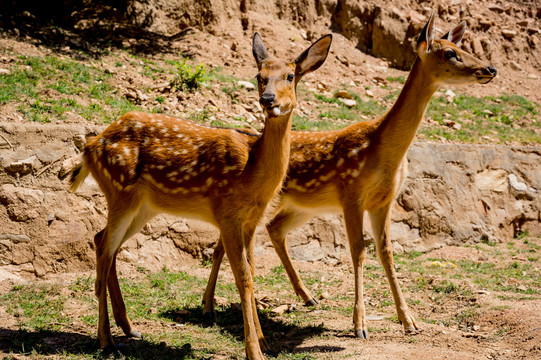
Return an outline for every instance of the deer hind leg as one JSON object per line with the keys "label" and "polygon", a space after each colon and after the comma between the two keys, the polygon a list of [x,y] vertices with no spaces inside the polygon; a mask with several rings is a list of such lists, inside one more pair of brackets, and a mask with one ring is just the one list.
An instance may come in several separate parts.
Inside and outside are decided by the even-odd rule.
{"label": "deer hind leg", "polygon": [[[114,256],[112,265],[109,274],[107,283],[114,316],[116,324],[122,329],[126,336],[136,338],[141,338],[141,333],[135,330],[132,323],[129,319],[120,289],[116,268],[116,259],[117,251]],[[139,232],[143,227],[156,213],[147,205],[143,205],[139,210],[137,214],[133,219],[124,236],[122,242],[123,243],[135,234]]]}
{"label": "deer hind leg", "polygon": [[256,322],[257,315],[253,288],[253,278],[251,268],[248,259],[248,248],[245,244],[242,231],[233,224],[223,224],[220,228],[225,249],[227,255],[235,278],[241,301],[244,322],[245,348],[248,359],[253,360],[257,360],[264,359],[260,344],[259,337]]}
{"label": "deer hind leg", "polygon": [[98,335],[101,348],[115,349],[114,341],[111,335],[107,305],[107,288],[108,280],[114,259],[129,226],[135,214],[129,207],[122,206],[115,209],[110,203],[107,225],[104,229],[95,236],[96,252],[97,257],[95,290],[99,306]]}
{"label": "deer hind leg", "polygon": [[390,286],[396,307],[399,321],[403,324],[406,333],[414,333],[418,328],[412,315],[411,315],[400,288],[394,265],[392,245],[390,237],[390,212],[391,202],[382,207],[369,212],[376,243],[376,251],[385,270]]}
{"label": "deer hind leg", "polygon": [[212,322],[216,322],[216,315],[214,309],[214,301],[215,289],[221,264],[225,251],[222,238],[220,237],[216,246],[213,253],[212,260],[212,267],[208,282],[203,296],[203,316]]}
{"label": "deer hind leg", "polygon": [[355,288],[355,296],[353,313],[354,333],[357,338],[368,339],[368,333],[366,321],[366,315],[363,294],[363,266],[366,255],[366,249],[363,236],[363,212],[358,204],[352,204],[344,209],[344,216],[354,272]]}
{"label": "deer hind leg", "polygon": [[277,214],[267,226],[267,229],[275,250],[285,268],[287,274],[296,294],[301,297],[307,306],[317,305],[317,301],[310,293],[302,281],[298,273],[293,265],[286,246],[286,236],[289,231],[301,225],[309,219],[311,215],[304,213],[282,211]]}

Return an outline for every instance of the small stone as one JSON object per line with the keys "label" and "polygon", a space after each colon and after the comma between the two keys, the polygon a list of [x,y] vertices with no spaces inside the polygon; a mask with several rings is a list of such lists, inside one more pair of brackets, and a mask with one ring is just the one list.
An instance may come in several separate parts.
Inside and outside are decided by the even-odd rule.
{"label": "small stone", "polygon": [[86,143],[86,139],[85,135],[81,134],[77,134],[79,135],[75,135],[73,139],[74,143],[78,150],[82,151],[83,150]]}
{"label": "small stone", "polygon": [[353,98],[347,91],[343,90],[339,90],[334,94],[334,98],[340,98],[349,99],[353,99]]}
{"label": "small stone", "polygon": [[528,27],[530,25],[530,21],[526,19],[525,20],[521,20],[517,22],[517,26],[518,25],[522,27]]}
{"label": "small stone", "polygon": [[503,29],[501,32],[502,36],[507,39],[511,39],[515,37],[517,34],[517,32],[513,30]]}
{"label": "small stone", "polygon": [[0,68],[0,75],[11,75],[11,71],[8,69]]}
{"label": "small stone", "polygon": [[330,298],[330,296],[328,292],[322,292],[324,293],[320,294],[319,299],[322,300]]}
{"label": "small stone", "polygon": [[251,111],[255,113],[257,113],[262,112],[262,108],[259,102],[259,101],[254,100],[251,104]]}
{"label": "small stone", "polygon": [[10,172],[11,173],[17,173],[21,175],[23,175],[31,173],[33,169],[37,164],[36,164],[38,160],[36,155],[30,156],[32,157],[15,162],[12,163],[6,167],[6,171]]}
{"label": "small stone", "polygon": [[184,233],[189,232],[189,228],[186,222],[187,221],[180,221],[176,222],[170,226],[170,229],[178,233]]}
{"label": "small stone", "polygon": [[281,315],[285,313],[289,309],[289,305],[285,304],[287,305],[281,305],[271,310],[272,313],[274,314]]}
{"label": "small stone", "polygon": [[450,97],[453,98],[457,95],[451,90],[449,89],[447,90],[446,90],[444,94],[445,94],[446,97]]}
{"label": "small stone", "polygon": [[510,66],[513,70],[518,71],[522,70],[521,69],[520,65],[516,62],[514,61],[510,61]]}
{"label": "small stone", "polygon": [[481,20],[480,19],[479,24],[483,30],[485,30],[489,29],[493,25],[492,21],[488,20]]}
{"label": "small stone", "polygon": [[210,104],[218,108],[219,108],[219,107],[215,100],[211,98],[208,100]]}
{"label": "small stone", "polygon": [[374,97],[374,93],[370,90],[366,90],[365,94],[370,97]]}
{"label": "small stone", "polygon": [[490,4],[486,7],[490,10],[498,13],[502,13],[505,12],[505,8],[501,6],[494,4]]}
{"label": "small stone", "polygon": [[214,254],[214,249],[212,248],[206,248],[201,251],[202,258],[207,261],[212,260],[213,252]]}
{"label": "small stone", "polygon": [[483,47],[481,42],[479,38],[474,38],[472,42],[472,47],[474,54],[479,55],[477,56],[482,56],[484,53]]}
{"label": "small stone", "polygon": [[348,107],[355,107],[356,105],[356,101],[352,99],[339,99],[342,103]]}
{"label": "small stone", "polygon": [[514,174],[509,174],[508,179],[509,179],[509,183],[512,188],[518,192],[525,192],[528,190],[528,186],[524,183],[519,181],[516,175]]}
{"label": "small stone", "polygon": [[250,123],[256,122],[257,120],[257,118],[251,113],[246,113],[247,122]]}
{"label": "small stone", "polygon": [[59,175],[61,178],[65,176],[78,164],[82,161],[82,157],[80,155],[67,159],[63,161],[59,172]]}
{"label": "small stone", "polygon": [[228,302],[227,298],[216,296],[215,295],[214,300],[216,306],[224,307],[226,306]]}
{"label": "small stone", "polygon": [[481,327],[478,325],[473,325],[473,330],[476,331],[480,330]]}
{"label": "small stone", "polygon": [[350,64],[349,60],[345,57],[341,55],[336,55],[337,60],[339,60],[343,65],[344,63],[344,65],[349,67],[350,65]]}
{"label": "small stone", "polygon": [[482,112],[490,116],[493,116],[494,114],[493,112],[487,109],[483,110]]}
{"label": "small stone", "polygon": [[250,91],[253,90],[255,90],[255,85],[252,83],[248,81],[245,81],[241,80],[236,82],[240,86],[245,88]]}
{"label": "small stone", "polygon": [[490,295],[490,292],[485,290],[478,290],[477,293],[483,295]]}

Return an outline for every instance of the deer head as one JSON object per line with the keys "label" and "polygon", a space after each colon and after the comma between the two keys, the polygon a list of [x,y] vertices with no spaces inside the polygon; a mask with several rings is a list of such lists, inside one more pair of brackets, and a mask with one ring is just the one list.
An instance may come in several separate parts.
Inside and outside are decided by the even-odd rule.
{"label": "deer head", "polygon": [[296,86],[300,80],[304,75],[317,69],[323,64],[328,54],[332,40],[332,35],[329,34],[324,36],[315,42],[292,62],[289,63],[270,57],[257,31],[253,37],[253,55],[256,61],[258,69],[257,79],[260,98],[259,100],[268,118],[272,118],[285,116],[289,117],[296,104]]}
{"label": "deer head", "polygon": [[495,77],[497,73],[496,69],[486,62],[479,59],[459,48],[461,42],[467,25],[464,21],[454,27],[440,39],[435,39],[435,19],[433,13],[425,26],[417,42],[417,51],[424,68],[428,69],[435,82],[441,84],[454,84],[458,85],[463,84],[478,83],[485,84],[491,81]]}

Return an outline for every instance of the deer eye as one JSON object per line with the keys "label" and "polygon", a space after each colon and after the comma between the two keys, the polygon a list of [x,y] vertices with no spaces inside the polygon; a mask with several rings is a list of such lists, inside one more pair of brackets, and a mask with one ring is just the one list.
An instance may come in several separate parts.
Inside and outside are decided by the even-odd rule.
{"label": "deer eye", "polygon": [[457,58],[457,55],[455,51],[453,50],[446,50],[444,53],[445,58],[448,60],[452,59],[453,58]]}
{"label": "deer eye", "polygon": [[261,77],[260,74],[257,74],[255,77],[256,81],[259,83],[261,81]]}
{"label": "deer eye", "polygon": [[291,73],[287,75],[287,80],[290,82],[292,82],[294,78],[294,74]]}

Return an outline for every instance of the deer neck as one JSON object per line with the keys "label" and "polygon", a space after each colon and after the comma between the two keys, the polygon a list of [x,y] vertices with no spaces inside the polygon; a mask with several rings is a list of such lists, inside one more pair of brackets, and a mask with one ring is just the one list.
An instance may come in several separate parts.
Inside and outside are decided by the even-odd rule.
{"label": "deer neck", "polygon": [[432,96],[438,88],[438,86],[422,66],[421,60],[417,58],[401,92],[397,100],[390,110],[381,118],[377,133],[378,142],[383,150],[379,152],[381,156],[389,156],[388,163],[399,165],[413,140]]}
{"label": "deer neck", "polygon": [[277,117],[267,119],[261,136],[254,144],[251,151],[249,162],[247,166],[251,172],[250,181],[258,187],[259,191],[263,188],[267,188],[271,197],[279,188],[288,168],[290,150],[292,113]]}

